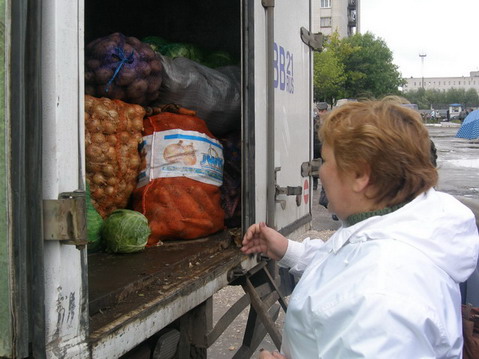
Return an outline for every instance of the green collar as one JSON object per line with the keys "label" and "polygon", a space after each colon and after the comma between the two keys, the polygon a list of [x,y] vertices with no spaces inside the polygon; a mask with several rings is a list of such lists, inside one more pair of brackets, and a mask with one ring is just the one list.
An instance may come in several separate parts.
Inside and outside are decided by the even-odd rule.
{"label": "green collar", "polygon": [[351,215],[346,219],[345,224],[347,226],[351,226],[356,224],[364,220],[374,216],[380,216],[388,214],[393,212],[397,210],[407,204],[409,202],[404,202],[399,204],[398,204],[391,207],[387,207],[383,209],[367,212],[360,213]]}

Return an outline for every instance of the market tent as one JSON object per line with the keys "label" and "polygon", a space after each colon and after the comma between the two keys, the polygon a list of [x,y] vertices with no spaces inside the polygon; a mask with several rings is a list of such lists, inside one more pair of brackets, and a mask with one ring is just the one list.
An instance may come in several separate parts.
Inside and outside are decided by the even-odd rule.
{"label": "market tent", "polygon": [[479,110],[474,110],[467,115],[457,133],[455,137],[470,139],[474,139],[479,138]]}

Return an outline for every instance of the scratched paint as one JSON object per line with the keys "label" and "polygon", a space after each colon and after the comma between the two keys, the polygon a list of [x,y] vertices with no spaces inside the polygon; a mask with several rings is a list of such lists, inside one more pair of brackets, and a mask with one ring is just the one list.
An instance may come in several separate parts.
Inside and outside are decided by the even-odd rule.
{"label": "scratched paint", "polygon": [[67,323],[72,323],[75,316],[76,303],[75,302],[75,292],[71,292],[69,295],[68,314],[67,319]]}
{"label": "scratched paint", "polygon": [[66,299],[62,293],[62,288],[60,285],[57,289],[58,293],[57,301],[56,301],[57,321],[57,332],[59,331],[63,324],[65,316],[65,309],[63,305],[63,301]]}

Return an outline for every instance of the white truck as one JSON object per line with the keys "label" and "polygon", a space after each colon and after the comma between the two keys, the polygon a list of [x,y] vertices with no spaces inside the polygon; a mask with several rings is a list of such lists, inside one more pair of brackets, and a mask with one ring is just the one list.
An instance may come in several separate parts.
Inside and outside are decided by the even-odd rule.
{"label": "white truck", "polygon": [[[241,58],[242,214],[236,240],[254,222],[265,221],[286,235],[307,230],[311,227],[312,89],[312,49],[320,47],[320,37],[311,34],[311,1],[269,0],[204,1],[172,0],[117,1],[113,0],[0,0],[0,13],[2,28],[0,43],[2,47],[0,81],[1,113],[0,189],[0,358],[118,358],[141,346],[156,358],[206,357],[206,350],[245,307],[251,305],[250,320],[245,331],[245,341],[234,357],[248,358],[268,331],[278,347],[281,339],[274,327],[267,312],[275,301],[284,305],[282,295],[277,293],[275,265],[259,256],[243,256],[235,243],[231,230],[177,246],[152,248],[134,255],[89,254],[85,246],[84,47],[87,40],[118,31],[138,38],[161,31],[181,41],[220,44]],[[216,323],[212,322],[212,296],[228,284],[242,284],[248,294],[240,300]]]}

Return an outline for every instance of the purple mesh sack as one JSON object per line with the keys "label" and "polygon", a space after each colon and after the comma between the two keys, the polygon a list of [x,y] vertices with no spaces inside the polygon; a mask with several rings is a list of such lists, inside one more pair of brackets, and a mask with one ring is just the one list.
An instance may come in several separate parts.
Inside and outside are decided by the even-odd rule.
{"label": "purple mesh sack", "polygon": [[97,97],[106,97],[112,99],[118,99],[126,102],[145,106],[158,99],[162,78],[163,67],[160,59],[150,46],[134,37],[128,37],[120,33],[113,34],[94,40],[87,45],[85,51],[85,93]]}

